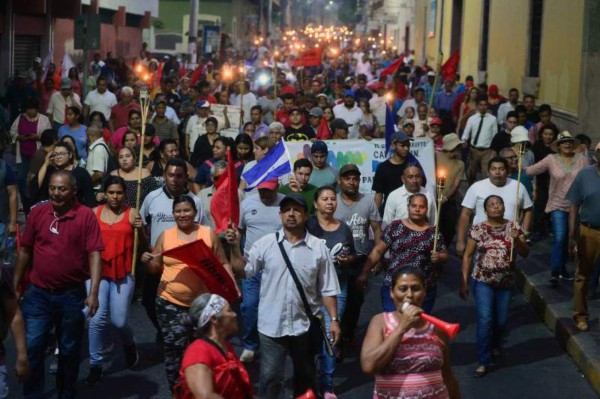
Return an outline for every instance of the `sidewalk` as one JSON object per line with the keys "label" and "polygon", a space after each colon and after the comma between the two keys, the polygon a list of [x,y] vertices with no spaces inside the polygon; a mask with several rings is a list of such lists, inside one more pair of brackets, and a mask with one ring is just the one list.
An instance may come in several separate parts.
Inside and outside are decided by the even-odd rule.
{"label": "sidewalk", "polygon": [[[555,337],[580,369],[595,391],[600,395],[600,325],[599,321],[600,311],[600,300],[589,300],[588,305],[590,314],[589,331],[581,332],[576,329],[572,317],[573,282],[560,282],[559,288],[552,288],[549,283],[550,273],[551,238],[537,243],[532,246],[528,259],[518,261],[516,273],[516,284],[525,295],[540,317],[553,332]],[[569,272],[574,272],[574,265],[571,260],[567,266]]]}

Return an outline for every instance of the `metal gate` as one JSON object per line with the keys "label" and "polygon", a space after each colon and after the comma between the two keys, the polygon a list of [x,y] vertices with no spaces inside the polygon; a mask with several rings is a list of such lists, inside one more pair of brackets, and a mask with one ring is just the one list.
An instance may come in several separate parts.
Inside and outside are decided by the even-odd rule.
{"label": "metal gate", "polygon": [[34,57],[41,57],[41,36],[23,35],[15,35],[14,42],[14,56],[13,73],[20,72],[26,72],[32,65]]}

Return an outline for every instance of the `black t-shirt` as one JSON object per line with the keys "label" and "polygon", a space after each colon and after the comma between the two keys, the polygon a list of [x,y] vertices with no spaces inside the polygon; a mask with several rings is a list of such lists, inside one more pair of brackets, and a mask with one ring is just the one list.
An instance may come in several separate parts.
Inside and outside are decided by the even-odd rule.
{"label": "black t-shirt", "polygon": [[384,197],[382,202],[382,206],[379,211],[382,215],[388,195],[393,191],[403,185],[401,177],[405,168],[410,165],[417,165],[421,170],[423,178],[422,184],[424,187],[427,183],[426,177],[423,169],[418,160],[411,154],[410,154],[406,161],[398,165],[392,163],[389,159],[379,164],[375,172],[372,186],[372,190],[377,193],[383,193]]}
{"label": "black t-shirt", "polygon": [[314,131],[309,125],[303,125],[299,128],[289,127],[286,128],[284,138],[285,141],[308,141],[316,137]]}
{"label": "black t-shirt", "polygon": [[535,110],[531,112],[527,112],[527,120],[535,124],[536,123],[540,122],[539,112],[536,110]]}
{"label": "black t-shirt", "polygon": [[[316,216],[312,215],[307,219],[306,227],[309,233],[317,237],[325,240],[326,245],[330,251],[338,244],[342,244],[341,248],[337,254],[352,255],[356,255],[354,244],[354,240],[351,228],[345,222],[341,221],[339,227],[334,231],[326,231],[320,226]],[[338,273],[338,277],[346,275],[347,270],[341,270],[336,263],[336,270]]]}
{"label": "black t-shirt", "polygon": [[491,143],[490,148],[498,153],[503,149],[512,146],[511,141],[511,134],[506,132],[505,130],[502,130],[495,135]]}

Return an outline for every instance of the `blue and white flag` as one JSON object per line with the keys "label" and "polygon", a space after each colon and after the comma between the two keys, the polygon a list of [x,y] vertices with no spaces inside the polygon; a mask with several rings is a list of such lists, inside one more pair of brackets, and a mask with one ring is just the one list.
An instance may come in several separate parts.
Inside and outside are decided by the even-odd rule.
{"label": "blue and white flag", "polygon": [[275,147],[270,150],[255,166],[242,175],[242,177],[247,183],[247,187],[244,191],[251,191],[264,181],[274,179],[292,172],[290,161],[290,157],[283,140],[280,140]]}

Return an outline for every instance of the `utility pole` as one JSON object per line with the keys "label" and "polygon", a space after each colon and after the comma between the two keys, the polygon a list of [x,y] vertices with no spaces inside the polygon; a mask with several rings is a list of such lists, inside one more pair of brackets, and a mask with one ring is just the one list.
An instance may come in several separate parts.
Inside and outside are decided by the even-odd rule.
{"label": "utility pole", "polygon": [[266,31],[267,43],[269,44],[271,43],[272,27],[272,16],[273,0],[268,0],[268,6],[267,27],[267,33]]}
{"label": "utility pole", "polygon": [[188,52],[190,59],[190,63],[193,65],[197,63],[197,43],[198,21],[198,0],[190,0],[190,16],[188,36]]}

